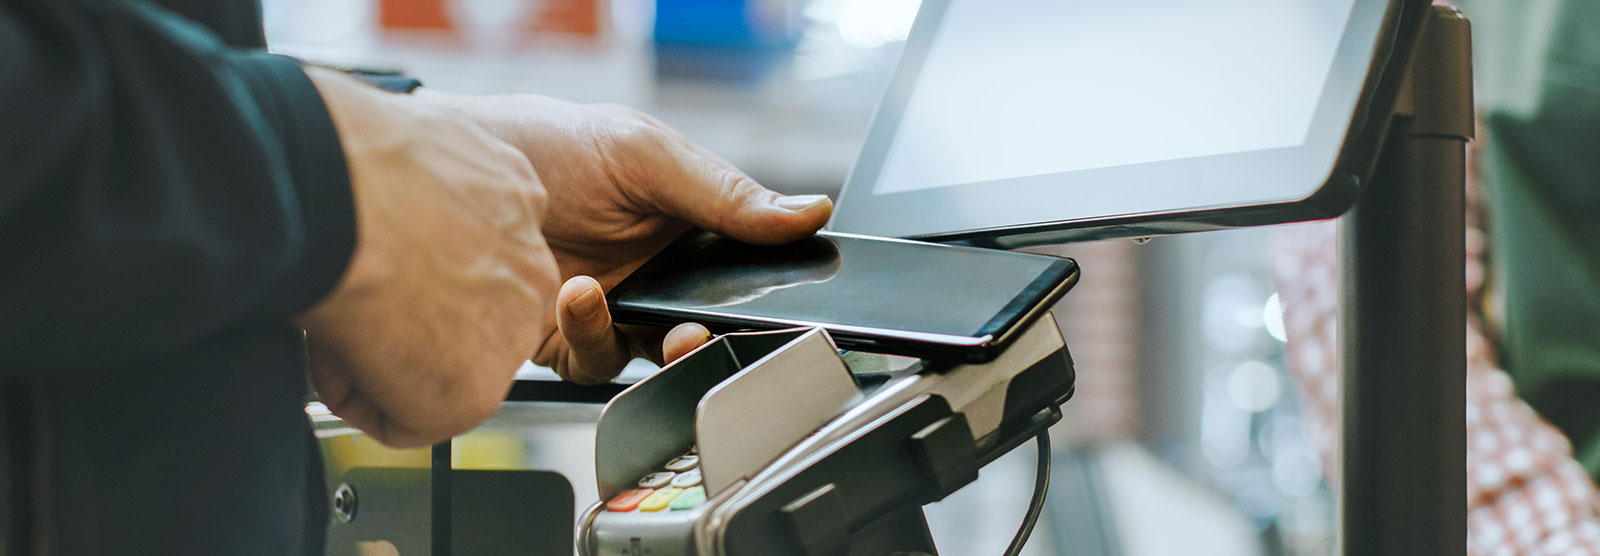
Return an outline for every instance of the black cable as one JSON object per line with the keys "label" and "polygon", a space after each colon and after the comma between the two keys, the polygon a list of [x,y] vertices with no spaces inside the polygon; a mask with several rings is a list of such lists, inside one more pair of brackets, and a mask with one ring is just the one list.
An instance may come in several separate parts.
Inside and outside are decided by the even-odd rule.
{"label": "black cable", "polygon": [[1048,427],[1035,436],[1038,455],[1036,476],[1032,498],[1020,528],[1005,552],[1004,556],[1018,556],[1034,530],[1042,513],[1049,487],[1051,466],[1051,448]]}

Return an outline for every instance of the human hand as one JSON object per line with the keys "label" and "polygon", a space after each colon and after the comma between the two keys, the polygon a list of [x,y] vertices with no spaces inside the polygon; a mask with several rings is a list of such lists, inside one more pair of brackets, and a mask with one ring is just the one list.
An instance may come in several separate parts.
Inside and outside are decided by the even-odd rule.
{"label": "human hand", "polygon": [[696,324],[682,325],[666,334],[649,327],[613,326],[603,294],[692,225],[751,244],[781,244],[808,237],[826,223],[833,206],[821,195],[783,197],[761,186],[728,163],[650,117],[632,109],[613,105],[581,105],[533,95],[487,96],[452,95],[422,89],[416,95],[462,114],[527,155],[549,192],[551,211],[544,230],[564,279],[553,314],[545,320],[546,339],[533,354],[533,362],[551,367],[566,380],[587,383],[609,381],[632,357],[645,357],[659,362],[673,360],[710,339],[708,331]]}
{"label": "human hand", "polygon": [[356,211],[358,239],[355,253],[343,278],[330,295],[294,320],[306,330],[312,379],[322,401],[338,416],[384,443],[399,447],[427,445],[466,431],[491,416],[504,398],[516,370],[554,324],[551,312],[559,280],[554,259],[542,233],[548,198],[525,155],[454,114],[417,99],[376,90],[336,72],[307,69],[334,121],[346,156]]}

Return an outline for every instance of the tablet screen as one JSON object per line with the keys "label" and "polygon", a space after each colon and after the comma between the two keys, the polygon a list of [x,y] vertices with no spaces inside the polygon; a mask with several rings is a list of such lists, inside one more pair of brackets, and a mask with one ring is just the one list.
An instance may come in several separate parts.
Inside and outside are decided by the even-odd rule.
{"label": "tablet screen", "polygon": [[1426,0],[1154,0],[1133,3],[1099,0],[923,0],[916,22],[837,205],[830,229],[859,234],[932,240],[988,240],[1006,246],[1098,237],[1136,236],[1325,218],[1341,213],[1355,198],[1361,175],[1369,170],[1383,127],[1369,124],[1386,118],[1392,83],[1386,57],[1402,31],[1400,14],[1404,8],[1427,9]]}
{"label": "tablet screen", "polygon": [[880,194],[1036,175],[1302,145],[1355,0],[1148,0],[1140,2],[1093,0],[971,0],[950,2],[915,83],[874,189]]}

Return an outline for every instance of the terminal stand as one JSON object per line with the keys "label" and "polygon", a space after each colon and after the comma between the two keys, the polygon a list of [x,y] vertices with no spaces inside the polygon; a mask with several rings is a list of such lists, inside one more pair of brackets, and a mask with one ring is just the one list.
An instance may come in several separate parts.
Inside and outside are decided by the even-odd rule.
{"label": "terminal stand", "polygon": [[1342,287],[1340,332],[1341,420],[1339,539],[1341,554],[1369,556],[1461,555],[1466,553],[1465,346],[1464,223],[1465,149],[1474,132],[1469,23],[1455,8],[1434,7],[1423,23],[1375,173],[1341,224],[1340,255]]}

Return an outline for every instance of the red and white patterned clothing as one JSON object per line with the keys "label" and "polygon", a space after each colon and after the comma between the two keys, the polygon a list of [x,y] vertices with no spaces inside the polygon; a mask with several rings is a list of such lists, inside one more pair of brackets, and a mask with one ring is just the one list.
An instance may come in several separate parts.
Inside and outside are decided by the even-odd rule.
{"label": "red and white patterned clothing", "polygon": [[[1570,442],[1517,396],[1509,377],[1497,366],[1493,346],[1479,326],[1480,304],[1472,303],[1472,315],[1464,326],[1468,349],[1467,392],[1468,551],[1475,556],[1570,555],[1600,555],[1600,491],[1573,456]],[[1285,227],[1277,233],[1272,268],[1284,308],[1287,360],[1309,422],[1311,437],[1327,468],[1332,470],[1337,447],[1337,307],[1338,297],[1336,227],[1330,222]],[[1482,235],[1475,227],[1468,232],[1467,280],[1470,299],[1479,299],[1485,281],[1480,255],[1483,247]]]}

